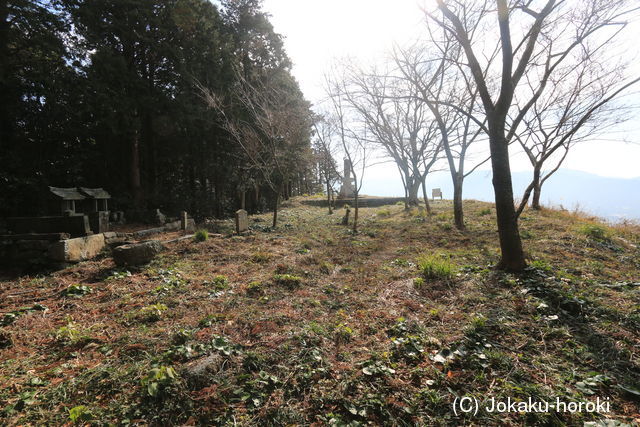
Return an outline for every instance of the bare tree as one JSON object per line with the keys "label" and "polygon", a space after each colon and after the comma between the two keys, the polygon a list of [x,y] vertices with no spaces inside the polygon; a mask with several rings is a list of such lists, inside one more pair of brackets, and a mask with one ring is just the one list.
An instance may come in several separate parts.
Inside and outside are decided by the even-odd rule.
{"label": "bare tree", "polygon": [[[478,106],[477,90],[468,90],[467,77],[459,65],[459,48],[456,54],[456,47],[451,40],[445,40],[434,43],[432,33],[432,41],[426,44],[405,49],[398,48],[394,49],[394,60],[404,79],[415,88],[415,95],[430,111],[437,129],[452,180],[454,192],[453,196],[454,222],[457,228],[461,230],[465,229],[462,196],[464,179],[485,162],[479,162],[467,172],[466,167],[467,155],[471,145],[483,135],[483,126],[479,126],[471,119]],[[450,105],[456,105],[458,109],[452,109]]]}
{"label": "bare tree", "polygon": [[[428,174],[439,158],[441,144],[437,126],[424,102],[418,95],[416,88],[400,75],[391,71],[379,72],[374,68],[366,71],[352,65],[347,68],[348,74],[345,95],[350,106],[360,117],[369,132],[369,137],[366,142],[383,148],[385,152],[395,163],[400,173],[405,190],[405,205],[410,206],[418,206],[418,190],[424,183]],[[427,198],[425,202],[427,210],[431,211]]]}
{"label": "bare tree", "polygon": [[[588,0],[570,3],[566,0],[545,0],[536,8],[538,2],[522,0],[475,0],[436,0],[441,14],[427,12],[431,20],[453,35],[465,54],[467,64],[484,109],[490,151],[501,256],[498,268],[515,271],[521,271],[526,265],[518,228],[517,214],[514,203],[509,154],[509,142],[513,139],[519,124],[543,93],[550,78],[562,64],[569,63],[584,44],[598,37],[604,37],[604,44],[624,23],[622,19],[634,9],[627,0]],[[481,62],[486,54],[482,44],[477,40],[478,28],[485,28],[477,22],[495,22],[497,19],[502,65],[495,68],[495,77],[485,75]],[[533,91],[526,97],[519,97],[517,109],[512,120],[508,120],[516,92],[526,74],[528,81],[535,82]],[[484,31],[484,39],[492,33]]]}
{"label": "bare tree", "polygon": [[316,153],[320,178],[324,183],[326,190],[328,209],[329,214],[333,214],[333,201],[334,185],[340,180],[341,176],[337,169],[335,158],[337,153],[334,137],[334,125],[323,115],[315,116],[314,125],[315,135],[314,148]]}
{"label": "bare tree", "polygon": [[[325,75],[325,87],[328,107],[331,112],[331,120],[334,125],[334,130],[344,155],[350,166],[348,175],[353,179],[354,197],[354,209],[353,232],[357,234],[359,214],[359,196],[362,188],[364,175],[371,152],[366,142],[367,138],[367,130],[365,125],[357,120],[350,108],[347,98],[346,80],[344,74],[340,75],[335,68],[332,75]],[[350,179],[346,175],[344,179]]]}
{"label": "bare tree", "polygon": [[[306,151],[304,143],[305,135],[311,125],[309,108],[306,103],[294,102],[282,85],[288,83],[275,80],[250,82],[244,78],[242,73],[236,70],[235,76],[237,82],[229,102],[237,104],[235,109],[229,108],[224,99],[211,90],[197,83],[202,98],[218,113],[225,128],[233,140],[241,146],[252,168],[258,170],[262,179],[274,193],[273,217],[272,226],[276,227],[280,198],[289,179],[289,171],[294,170],[293,166],[311,157]],[[228,111],[234,111],[233,115]]]}
{"label": "bare tree", "polygon": [[[560,75],[549,80],[547,94],[536,102],[520,122],[522,130],[514,136],[528,157],[533,169],[532,179],[525,190],[516,214],[521,214],[531,198],[532,209],[540,209],[541,190],[544,183],[560,168],[567,156],[571,147],[580,142],[595,139],[603,135],[604,131],[627,120],[629,116],[625,114],[625,106],[612,103],[622,92],[640,80],[625,81],[624,76],[627,66],[621,66],[612,71],[602,68],[602,59],[598,60],[595,51],[584,55],[583,63],[568,67]],[[551,168],[544,169],[551,162]]]}

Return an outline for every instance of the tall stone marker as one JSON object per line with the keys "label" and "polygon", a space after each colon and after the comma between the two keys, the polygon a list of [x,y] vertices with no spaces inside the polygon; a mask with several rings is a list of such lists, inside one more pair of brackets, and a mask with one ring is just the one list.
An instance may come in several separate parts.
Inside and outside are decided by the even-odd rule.
{"label": "tall stone marker", "polygon": [[344,158],[344,171],[340,190],[338,198],[340,199],[349,198],[353,198],[355,195],[355,182],[352,176],[352,171],[353,167],[348,158]]}
{"label": "tall stone marker", "polygon": [[248,230],[248,216],[246,211],[242,209],[239,210],[235,212],[235,218],[236,232],[239,234]]}
{"label": "tall stone marker", "polygon": [[181,230],[187,230],[188,226],[188,215],[186,211],[181,211],[180,216],[181,226]]}

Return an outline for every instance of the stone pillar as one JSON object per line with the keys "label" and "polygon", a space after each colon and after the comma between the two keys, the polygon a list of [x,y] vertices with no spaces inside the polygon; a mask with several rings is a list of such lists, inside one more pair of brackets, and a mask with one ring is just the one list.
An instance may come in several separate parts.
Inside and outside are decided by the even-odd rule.
{"label": "stone pillar", "polygon": [[352,177],[352,165],[347,157],[344,160],[344,174],[343,174],[341,187],[339,193],[339,198],[353,198],[355,194],[355,189],[354,180]]}
{"label": "stone pillar", "polygon": [[236,232],[239,234],[248,230],[248,218],[247,213],[245,210],[241,209],[235,212],[235,220]]}
{"label": "stone pillar", "polygon": [[348,158],[345,158],[344,161],[344,178],[346,179],[350,179],[351,177],[351,164]]}
{"label": "stone pillar", "polygon": [[188,215],[186,211],[181,211],[180,216],[181,226],[181,230],[182,230],[186,231],[188,227]]}

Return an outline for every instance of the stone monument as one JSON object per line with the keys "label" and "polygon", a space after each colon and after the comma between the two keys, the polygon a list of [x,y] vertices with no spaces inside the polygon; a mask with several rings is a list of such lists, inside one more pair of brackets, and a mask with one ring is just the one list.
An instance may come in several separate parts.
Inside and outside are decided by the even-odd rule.
{"label": "stone monument", "polygon": [[344,160],[344,171],[341,186],[338,197],[339,199],[352,198],[355,196],[355,181],[352,177],[352,167],[351,162],[346,157]]}
{"label": "stone monument", "polygon": [[236,232],[239,234],[248,230],[248,220],[247,211],[241,209],[235,212],[235,218]]}

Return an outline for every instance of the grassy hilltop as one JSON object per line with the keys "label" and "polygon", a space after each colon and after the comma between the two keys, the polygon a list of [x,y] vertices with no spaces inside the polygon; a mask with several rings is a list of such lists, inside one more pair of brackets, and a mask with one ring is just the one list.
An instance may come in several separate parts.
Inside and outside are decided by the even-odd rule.
{"label": "grassy hilltop", "polygon": [[[151,264],[141,269],[117,269],[108,255],[47,275],[2,279],[0,287],[0,425],[112,424],[305,425],[411,425],[570,424],[608,418],[631,424],[639,419],[640,277],[640,227],[632,225],[609,226],[580,214],[550,210],[524,212],[520,225],[531,268],[523,275],[504,274],[490,269],[499,257],[493,205],[474,201],[465,201],[467,232],[453,229],[450,202],[434,202],[434,216],[395,205],[362,209],[360,234],[353,235],[347,227],[339,225],[343,211],[328,216],[324,208],[308,206],[297,198],[286,203],[277,230],[269,229],[269,215],[251,217],[252,232],[245,236],[231,236],[232,222],[208,223],[209,233],[220,233],[200,242],[190,240],[174,243]],[[611,412],[604,417],[591,414],[453,414],[452,403],[457,396],[576,401],[609,397]]]}

